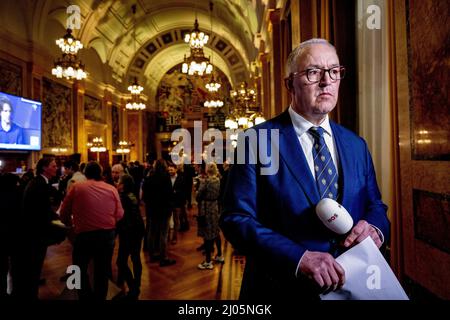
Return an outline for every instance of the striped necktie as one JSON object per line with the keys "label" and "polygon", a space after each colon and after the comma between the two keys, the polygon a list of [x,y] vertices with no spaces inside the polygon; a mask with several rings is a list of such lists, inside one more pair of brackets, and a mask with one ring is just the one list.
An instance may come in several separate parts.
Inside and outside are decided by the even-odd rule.
{"label": "striped necktie", "polygon": [[329,198],[337,200],[338,194],[338,173],[332,159],[331,154],[326,144],[323,136],[324,130],[322,127],[312,127],[307,131],[314,137],[314,142],[312,152],[313,154],[316,182],[320,196],[320,199],[325,198]]}

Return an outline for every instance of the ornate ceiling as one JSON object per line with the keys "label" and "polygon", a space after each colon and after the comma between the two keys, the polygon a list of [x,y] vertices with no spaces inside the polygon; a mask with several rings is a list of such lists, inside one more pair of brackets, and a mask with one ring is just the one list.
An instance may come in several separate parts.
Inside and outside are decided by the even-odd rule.
{"label": "ornate ceiling", "polygon": [[[209,0],[122,0],[118,1],[84,0],[67,1],[59,0],[21,0],[11,1],[1,1],[0,7],[1,11],[0,16],[5,23],[2,27],[23,38],[29,42],[40,44],[52,55],[56,56],[58,52],[54,41],[65,33],[67,14],[67,7],[74,4],[81,8],[81,28],[74,31],[74,35],[81,40],[86,48],[79,52],[88,72],[100,82],[125,88],[132,77],[136,76],[144,85],[146,94],[152,99],[160,80],[169,69],[182,62],[185,54],[189,56],[189,46],[182,41],[184,33],[193,29],[194,20],[197,16],[200,29],[212,35],[205,49],[206,56],[211,56],[213,62],[229,79],[233,85],[247,78],[249,65],[256,57],[258,51],[254,46],[254,38],[260,27],[264,8],[261,0],[213,0],[214,8],[211,15]],[[133,4],[137,4],[137,11],[134,17],[131,8]],[[132,38],[135,31],[136,41]],[[20,15],[23,19],[16,19]]]}

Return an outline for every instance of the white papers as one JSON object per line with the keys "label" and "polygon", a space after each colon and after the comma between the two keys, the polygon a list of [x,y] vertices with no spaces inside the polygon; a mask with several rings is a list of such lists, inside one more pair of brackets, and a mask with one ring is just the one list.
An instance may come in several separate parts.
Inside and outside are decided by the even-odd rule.
{"label": "white papers", "polygon": [[320,296],[322,300],[409,300],[409,299],[386,261],[373,241],[370,236],[335,259],[342,266],[345,271],[345,276],[346,280],[344,286],[339,290]]}

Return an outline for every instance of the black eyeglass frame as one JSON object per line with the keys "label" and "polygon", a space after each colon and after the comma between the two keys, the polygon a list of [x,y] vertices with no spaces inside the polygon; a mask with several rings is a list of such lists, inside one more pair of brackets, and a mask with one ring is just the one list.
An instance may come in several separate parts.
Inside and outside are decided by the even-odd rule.
{"label": "black eyeglass frame", "polygon": [[[306,77],[309,82],[312,83],[316,83],[320,82],[325,74],[325,72],[328,72],[328,74],[331,80],[336,81],[344,79],[346,70],[344,66],[335,66],[331,68],[327,69],[323,68],[312,67],[298,72],[291,73],[290,76],[286,79],[292,79],[295,77],[300,76],[306,73]],[[315,81],[310,80],[309,76],[310,76],[309,72],[314,70],[319,70],[321,71],[319,80],[313,80]],[[342,75],[339,79],[335,79],[332,75],[331,70],[335,69],[339,67],[339,74]]]}

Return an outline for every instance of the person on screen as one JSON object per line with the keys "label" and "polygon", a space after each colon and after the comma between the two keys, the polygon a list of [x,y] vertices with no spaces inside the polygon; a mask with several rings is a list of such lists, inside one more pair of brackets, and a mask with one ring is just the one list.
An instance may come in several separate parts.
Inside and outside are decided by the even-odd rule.
{"label": "person on screen", "polygon": [[14,111],[13,107],[9,99],[5,96],[0,96],[0,116],[1,120],[0,131],[0,143],[11,144],[25,144],[23,130],[24,129],[12,122],[13,115]]}

